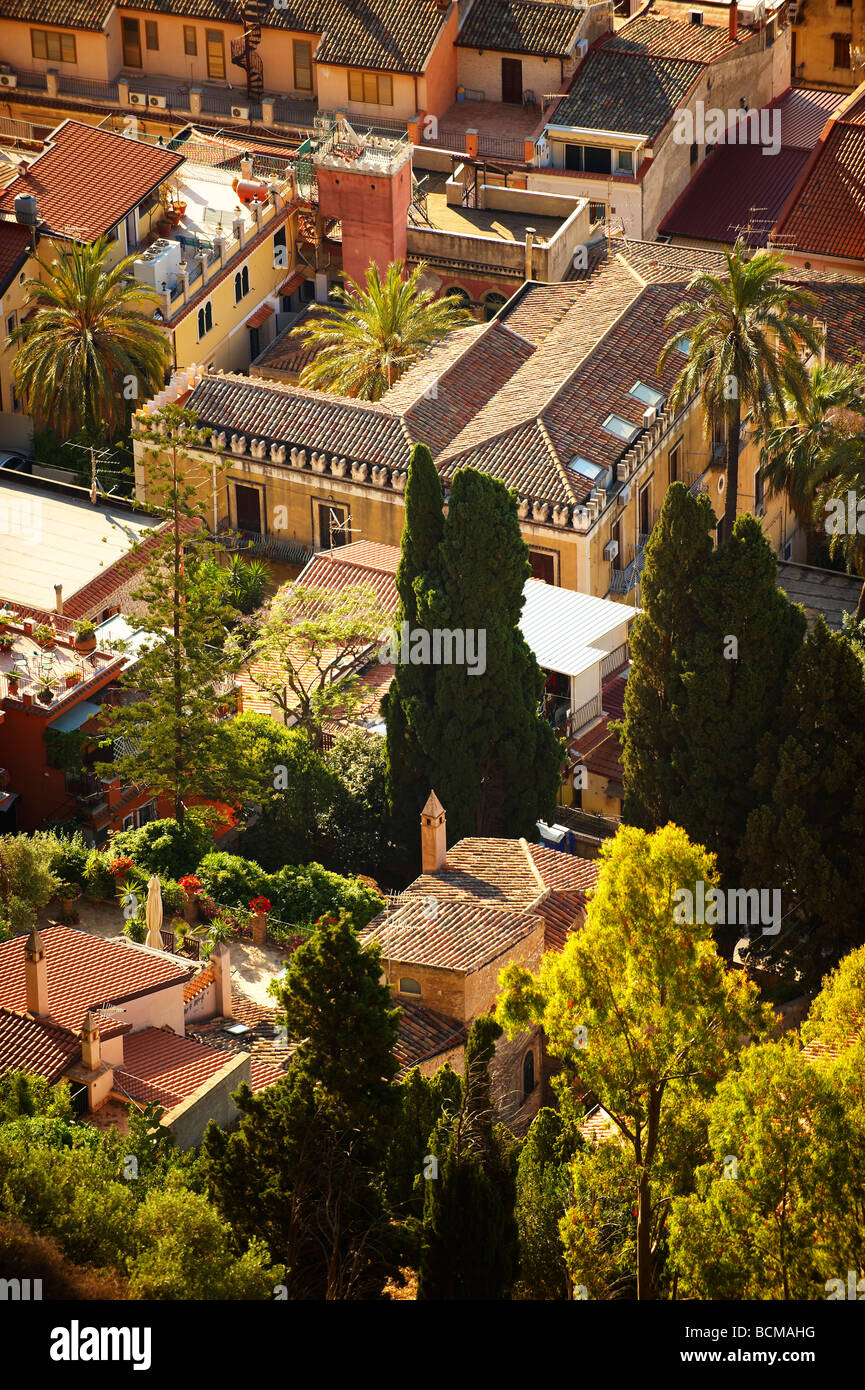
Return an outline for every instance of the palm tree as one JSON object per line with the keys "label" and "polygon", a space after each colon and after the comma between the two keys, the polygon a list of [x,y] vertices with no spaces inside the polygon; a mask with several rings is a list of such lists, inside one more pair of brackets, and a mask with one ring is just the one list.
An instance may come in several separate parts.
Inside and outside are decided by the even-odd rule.
{"label": "palm tree", "polygon": [[[862,417],[848,414],[838,427],[833,437],[824,448],[820,465],[820,479],[815,489],[814,506],[815,516],[825,515],[832,503],[836,505],[843,499],[845,503],[850,492],[854,493],[854,504],[859,504],[865,497],[865,435]],[[859,506],[854,505],[855,516],[851,516],[845,504],[846,523],[844,530],[830,536],[830,552],[833,558],[841,554],[850,570],[863,579],[854,619],[856,626],[865,619],[865,519],[859,513]]]}
{"label": "palm tree", "polygon": [[786,423],[776,423],[765,439],[761,452],[762,474],[770,495],[787,494],[793,511],[801,524],[814,521],[816,492],[831,466],[830,449],[850,420],[865,415],[865,372],[862,367],[836,363],[820,364],[813,368],[803,406],[788,399]]}
{"label": "palm tree", "polygon": [[336,288],[334,292],[345,304],[321,311],[311,324],[294,329],[294,336],[303,337],[307,345],[319,348],[316,357],[303,368],[300,385],[369,400],[377,400],[426,349],[456,329],[473,321],[471,315],[452,298],[435,299],[431,290],[420,287],[420,279],[425,267],[421,262],[405,279],[403,262],[390,264],[383,282],[375,262],[367,269],[365,290],[349,277],[347,290]]}
{"label": "palm tree", "polygon": [[684,300],[667,315],[667,325],[676,328],[660,355],[658,371],[662,371],[671,353],[687,338],[687,361],[670,394],[671,408],[681,410],[696,394],[700,397],[708,436],[717,422],[726,422],[726,496],[723,537],[731,536],[737,513],[741,419],[743,408],[765,438],[776,420],[786,421],[789,400],[802,407],[810,380],[801,356],[803,346],[817,352],[823,336],[816,322],[801,311],[818,305],[815,296],[799,287],[783,284],[781,278],[786,268],[782,255],[763,249],[749,259],[741,237],[732,250],[725,251],[728,275],[722,276],[702,271],[691,277]]}
{"label": "palm tree", "polygon": [[146,305],[159,297],[131,277],[132,255],[112,266],[105,263],[111,246],[104,237],[89,245],[74,244],[62,250],[53,264],[36,259],[46,279],[29,279],[23,287],[36,311],[14,331],[12,338],[18,345],[13,364],[16,391],[30,414],[53,427],[59,434],[69,436],[82,428],[93,443],[126,423],[130,406],[160,391],[170,356],[169,343]]}
{"label": "palm tree", "polygon": [[261,606],[264,601],[271,575],[269,565],[258,559],[249,559],[239,554],[233,554],[228,563],[228,595],[230,602],[244,614],[249,615]]}

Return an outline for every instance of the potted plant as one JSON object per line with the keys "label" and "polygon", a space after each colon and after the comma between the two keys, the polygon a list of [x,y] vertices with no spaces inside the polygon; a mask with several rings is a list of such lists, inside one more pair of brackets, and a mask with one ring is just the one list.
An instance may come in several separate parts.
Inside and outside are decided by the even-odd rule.
{"label": "potted plant", "polygon": [[33,635],[34,639],[41,648],[48,649],[53,647],[56,639],[56,635],[53,628],[48,624],[41,624],[35,628]]}
{"label": "potted plant", "polygon": [[184,890],[186,897],[183,907],[184,920],[190,926],[195,925],[199,919],[199,910],[198,898],[202,885],[200,880],[195,874],[183,876],[179,881],[180,885]]}
{"label": "potted plant", "polygon": [[10,672],[7,674],[8,692],[9,696],[18,696],[20,677],[17,672]]}
{"label": "potted plant", "polygon": [[130,856],[119,856],[109,862],[108,869],[118,887],[122,886],[126,881],[133,862]]}
{"label": "potted plant", "polygon": [[13,634],[7,631],[0,629],[0,651],[11,651],[14,646],[15,639]]}
{"label": "potted plant", "polygon": [[269,899],[263,896],[251,898],[249,906],[252,913],[252,940],[255,945],[264,945],[266,941],[267,929],[267,917],[272,905]]}
{"label": "potted plant", "polygon": [[49,675],[41,675],[37,688],[37,697],[41,703],[47,704],[51,704],[54,698],[53,684]]}
{"label": "potted plant", "polygon": [[83,655],[94,651],[97,645],[95,624],[89,620],[82,620],[78,624],[74,642],[75,649]]}
{"label": "potted plant", "polygon": [[80,885],[69,880],[60,880],[57,885],[57,896],[60,902],[62,915],[66,919],[71,918],[75,910],[74,905],[81,893]]}

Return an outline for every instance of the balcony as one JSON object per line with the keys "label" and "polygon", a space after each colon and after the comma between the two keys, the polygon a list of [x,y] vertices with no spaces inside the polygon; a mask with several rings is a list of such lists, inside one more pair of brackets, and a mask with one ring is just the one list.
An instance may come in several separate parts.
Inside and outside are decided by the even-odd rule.
{"label": "balcony", "polygon": [[601,665],[601,677],[602,685],[613,674],[618,671],[627,664],[630,658],[629,643],[625,642],[606,655],[603,659]]}
{"label": "balcony", "polygon": [[708,495],[709,488],[708,481],[708,477],[709,469],[707,468],[698,473],[689,472],[687,475],[687,485],[690,492],[695,497],[700,494]]}
{"label": "balcony", "polygon": [[599,693],[573,711],[570,723],[570,731],[573,736],[579,735],[584,729],[602,716],[602,697]]}

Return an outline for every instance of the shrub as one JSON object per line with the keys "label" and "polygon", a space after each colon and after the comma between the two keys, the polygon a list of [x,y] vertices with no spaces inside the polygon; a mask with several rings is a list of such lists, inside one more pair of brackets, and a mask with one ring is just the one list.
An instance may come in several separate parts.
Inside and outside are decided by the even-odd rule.
{"label": "shrub", "polygon": [[212,836],[201,815],[190,811],[182,828],[175,819],[155,820],[133,830],[120,832],[112,838],[113,855],[129,855],[135,863],[149,874],[154,873],[174,879],[192,871],[199,860],[212,846]]}
{"label": "shrub", "polygon": [[90,851],[83,838],[82,833],[78,831],[68,837],[57,835],[52,837],[49,859],[49,866],[52,873],[65,882],[77,884],[78,891],[83,888],[85,880],[85,871]]}
{"label": "shrub", "polygon": [[286,866],[271,876],[270,890],[274,914],[280,921],[300,926],[311,925],[324,915],[337,916],[341,910],[347,911],[356,930],[361,930],[384,906],[384,902],[377,892],[354,878],[347,878],[331,872],[316,863],[303,866]]}
{"label": "shrub", "polygon": [[270,892],[270,876],[254,861],[224,852],[215,851],[205,856],[198,865],[197,874],[202,884],[202,890],[218,904],[247,909],[250,899]]}
{"label": "shrub", "polygon": [[0,837],[0,941],[13,932],[23,933],[30,930],[35,922],[37,910],[56,895],[57,880],[49,867],[49,854],[50,836],[18,834]]}
{"label": "shrub", "polygon": [[123,929],[123,934],[132,941],[139,944],[144,944],[147,937],[147,928],[143,905],[139,914],[128,919],[125,923]]}
{"label": "shrub", "polygon": [[90,900],[108,899],[113,898],[116,893],[116,885],[113,877],[109,869],[109,854],[93,849],[89,852],[84,872],[84,889],[87,896]]}

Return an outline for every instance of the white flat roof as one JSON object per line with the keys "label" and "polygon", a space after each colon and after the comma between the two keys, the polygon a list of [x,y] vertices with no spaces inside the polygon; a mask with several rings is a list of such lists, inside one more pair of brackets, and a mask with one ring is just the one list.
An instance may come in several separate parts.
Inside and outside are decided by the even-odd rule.
{"label": "white flat roof", "polygon": [[55,610],[55,584],[62,584],[65,600],[127,553],[143,533],[160,522],[158,517],[101,502],[95,505],[23,482],[20,475],[0,473],[0,598],[31,607]]}
{"label": "white flat roof", "polygon": [[617,644],[608,642],[610,637],[621,626],[630,622],[640,610],[623,604],[547,584],[540,580],[528,579],[524,587],[524,606],[520,620],[521,631],[541,667],[568,675],[576,675],[600,661],[607,650]]}

